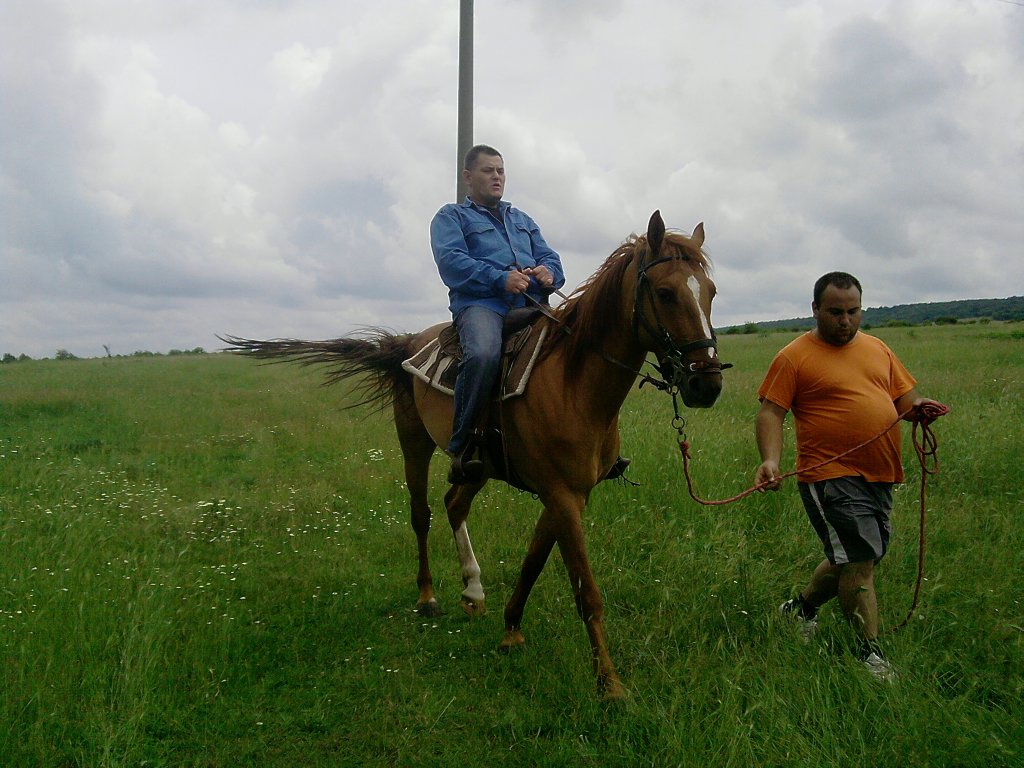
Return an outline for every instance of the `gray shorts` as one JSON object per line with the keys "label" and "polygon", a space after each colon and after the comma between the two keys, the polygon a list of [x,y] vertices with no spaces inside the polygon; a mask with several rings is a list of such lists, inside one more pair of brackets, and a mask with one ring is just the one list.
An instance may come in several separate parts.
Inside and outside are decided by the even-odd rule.
{"label": "gray shorts", "polygon": [[879,561],[886,553],[891,532],[892,483],[869,482],[860,477],[842,477],[811,483],[797,483],[809,519],[823,544],[827,559],[834,565],[856,562]]}

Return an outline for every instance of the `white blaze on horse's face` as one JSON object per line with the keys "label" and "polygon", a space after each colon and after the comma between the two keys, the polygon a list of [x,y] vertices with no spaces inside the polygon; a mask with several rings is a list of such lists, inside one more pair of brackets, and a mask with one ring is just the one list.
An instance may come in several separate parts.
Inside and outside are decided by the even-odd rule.
{"label": "white blaze on horse's face", "polygon": [[[702,304],[702,287],[700,282],[695,275],[691,275],[687,281],[687,285],[694,297],[699,314],[705,339],[712,339],[712,333],[709,321]],[[714,358],[716,351],[713,347],[707,349],[708,358]]]}

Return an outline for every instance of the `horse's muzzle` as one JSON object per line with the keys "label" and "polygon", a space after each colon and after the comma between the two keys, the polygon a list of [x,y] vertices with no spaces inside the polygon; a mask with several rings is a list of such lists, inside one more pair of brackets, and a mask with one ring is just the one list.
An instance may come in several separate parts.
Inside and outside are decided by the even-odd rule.
{"label": "horse's muzzle", "polygon": [[680,389],[684,405],[691,408],[709,408],[713,406],[721,392],[723,384],[723,379],[720,367],[716,369],[698,373],[693,373],[686,375]]}
{"label": "horse's muzzle", "polygon": [[722,370],[730,365],[723,365],[715,358],[705,361],[690,361],[678,356],[672,355],[664,357],[659,366],[659,371],[665,380],[678,389],[682,397],[684,405],[691,408],[708,408],[714,405],[721,391],[723,384]]}

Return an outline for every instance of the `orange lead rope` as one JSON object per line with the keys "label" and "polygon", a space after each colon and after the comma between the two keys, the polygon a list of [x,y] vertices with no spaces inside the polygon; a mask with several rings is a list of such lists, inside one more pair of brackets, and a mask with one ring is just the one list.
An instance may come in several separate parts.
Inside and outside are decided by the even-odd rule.
{"label": "orange lead rope", "polygon": [[[949,413],[951,408],[941,403],[931,404],[924,404],[914,413],[912,432],[913,442],[921,470],[919,502],[920,507],[919,528],[918,565],[912,604],[905,618],[898,624],[889,630],[887,634],[899,630],[907,624],[917,608],[921,587],[923,581],[926,534],[926,480],[929,475],[937,475],[939,466],[937,438],[931,428],[931,423],[938,418]],[[920,427],[920,439],[917,433]]]}
{"label": "orange lead rope", "polygon": [[[906,625],[917,607],[923,578],[925,549],[926,487],[927,476],[938,474],[938,442],[931,428],[931,423],[950,412],[950,407],[940,403],[924,403],[920,407],[911,409],[900,415],[886,428],[868,440],[838,455],[803,469],[810,471],[842,458],[880,438],[905,418],[912,415],[912,440],[921,469],[920,493],[919,497],[920,511],[918,561],[917,576],[912,603],[907,615],[902,622],[888,631],[893,632]],[[734,496],[717,500],[706,500],[698,497],[694,491],[690,469],[690,443],[679,428],[681,437],[679,443],[689,495],[697,503],[707,506],[720,506],[732,503],[763,489],[764,484],[755,485]],[[797,474],[798,469],[780,475],[780,480]]]}

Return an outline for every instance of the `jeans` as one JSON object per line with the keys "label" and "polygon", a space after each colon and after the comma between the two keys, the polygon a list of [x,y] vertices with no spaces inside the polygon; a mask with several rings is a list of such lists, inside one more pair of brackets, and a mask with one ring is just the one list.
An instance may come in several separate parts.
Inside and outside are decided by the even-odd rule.
{"label": "jeans", "polygon": [[455,318],[455,324],[459,333],[462,355],[455,387],[454,400],[454,413],[452,435],[447,449],[450,454],[457,455],[465,448],[481,408],[486,406],[501,368],[503,316],[489,309],[477,305],[463,308]]}

